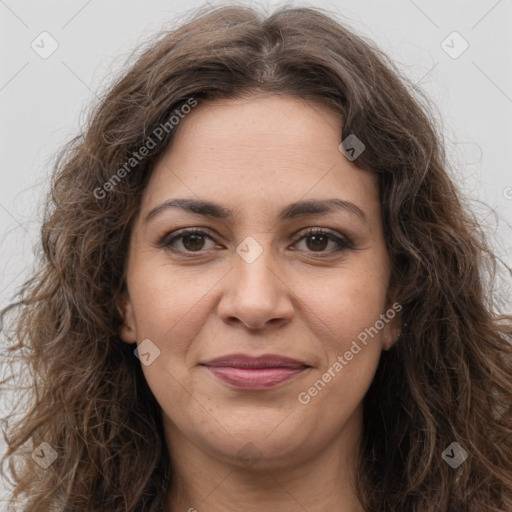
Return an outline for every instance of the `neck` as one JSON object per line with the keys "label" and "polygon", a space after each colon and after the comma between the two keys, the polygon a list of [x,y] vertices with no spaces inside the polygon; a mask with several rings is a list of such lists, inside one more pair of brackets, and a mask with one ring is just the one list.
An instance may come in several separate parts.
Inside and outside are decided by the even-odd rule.
{"label": "neck", "polygon": [[269,462],[263,457],[251,467],[246,467],[238,461],[213,456],[200,449],[172,425],[165,425],[173,466],[178,478],[170,491],[167,512],[239,512],[259,512],[263,510],[278,510],[282,512],[294,512],[306,510],[310,512],[322,512],[326,510],[335,510],[339,512],[365,512],[355,492],[354,468],[358,450],[361,421],[361,413],[354,415],[334,437],[331,442],[324,445],[311,456],[293,464],[286,463],[286,456],[281,463]]}

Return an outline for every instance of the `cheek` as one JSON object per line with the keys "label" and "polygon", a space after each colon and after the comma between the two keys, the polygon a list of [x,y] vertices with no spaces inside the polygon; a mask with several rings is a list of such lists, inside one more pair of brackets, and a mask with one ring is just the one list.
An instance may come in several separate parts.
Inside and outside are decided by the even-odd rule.
{"label": "cheek", "polygon": [[155,345],[159,354],[150,365],[142,365],[142,370],[153,393],[164,409],[176,401],[190,383],[190,372],[196,361],[199,348],[199,334],[208,318],[212,307],[207,295],[219,278],[205,272],[190,273],[190,269],[181,269],[163,264],[151,266],[141,258],[133,264],[130,285],[130,291],[135,313],[137,341],[148,339]]}
{"label": "cheek", "polygon": [[[375,326],[386,307],[386,277],[368,264],[357,270],[343,269],[320,288],[308,287],[307,301],[309,318],[306,322],[313,328],[317,354],[322,354],[322,363],[314,377],[305,383],[302,392],[300,403],[313,405],[322,421],[331,422],[333,426],[353,410],[363,398],[372,380],[378,365],[382,348],[381,338],[384,330],[375,330]],[[332,405],[336,406],[336,411],[330,409]]]}
{"label": "cheek", "polygon": [[355,338],[367,328],[373,325],[385,311],[386,303],[387,281],[383,275],[364,267],[359,270],[340,269],[338,273],[332,274],[330,279],[318,287],[312,286],[311,282],[305,283],[301,292],[304,302],[307,306],[306,310],[312,322],[314,318],[319,329],[323,328],[323,336],[318,337],[325,340],[330,339],[334,348],[342,349],[346,343]]}
{"label": "cheek", "polygon": [[312,294],[308,297],[311,317],[317,317],[316,322],[318,326],[316,334],[317,352],[322,354],[322,364],[311,378],[305,381],[296,398],[304,408],[304,415],[308,411],[316,416],[316,421],[334,433],[339,426],[345,423],[363,399],[374,377],[379,361],[382,347],[381,342],[382,330],[372,330],[385,309],[386,289],[382,280],[377,280],[369,272],[364,280],[357,275],[345,276],[324,289],[323,293]]}
{"label": "cheek", "polygon": [[216,281],[215,277],[205,272],[192,272],[187,268],[181,269],[174,266],[163,264],[150,264],[146,262],[134,261],[130,290],[135,309],[135,314],[137,322],[138,336],[149,337],[153,336],[162,342],[179,337],[176,333],[185,329],[190,333],[194,332],[193,326],[197,324],[202,310],[205,297]]}

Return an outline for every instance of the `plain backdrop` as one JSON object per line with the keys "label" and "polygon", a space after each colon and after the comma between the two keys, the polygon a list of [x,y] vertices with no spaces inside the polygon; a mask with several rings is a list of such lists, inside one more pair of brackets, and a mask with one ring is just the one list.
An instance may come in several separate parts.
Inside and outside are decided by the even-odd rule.
{"label": "plain backdrop", "polygon": [[[10,302],[16,289],[30,273],[39,233],[42,207],[54,158],[61,145],[78,133],[83,122],[85,108],[94,103],[132,50],[160,31],[175,26],[190,9],[204,5],[203,1],[127,0],[0,0],[0,309]],[[496,253],[510,266],[512,262],[511,240],[512,204],[512,0],[405,0],[379,1],[317,0],[309,3],[288,2],[288,5],[321,7],[362,35],[370,38],[394,60],[401,71],[421,86],[438,110],[455,181],[461,187],[494,240]],[[283,3],[271,2],[259,3],[269,10]]]}

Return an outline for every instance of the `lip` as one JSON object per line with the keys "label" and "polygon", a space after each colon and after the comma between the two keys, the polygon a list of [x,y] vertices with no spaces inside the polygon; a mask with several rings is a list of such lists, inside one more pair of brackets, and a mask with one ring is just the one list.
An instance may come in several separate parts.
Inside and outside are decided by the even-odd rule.
{"label": "lip", "polygon": [[255,390],[272,388],[278,386],[287,382],[306,371],[310,366],[303,362],[288,357],[270,354],[256,357],[250,356],[243,354],[230,354],[202,363],[212,374],[224,382],[234,387],[241,389],[250,389]]}
{"label": "lip", "polygon": [[273,354],[266,354],[259,356],[251,356],[240,353],[222,356],[200,364],[212,367],[222,367],[226,366],[238,368],[250,368],[254,369],[275,368],[292,368],[296,369],[310,366],[305,363],[305,362],[287,357]]}

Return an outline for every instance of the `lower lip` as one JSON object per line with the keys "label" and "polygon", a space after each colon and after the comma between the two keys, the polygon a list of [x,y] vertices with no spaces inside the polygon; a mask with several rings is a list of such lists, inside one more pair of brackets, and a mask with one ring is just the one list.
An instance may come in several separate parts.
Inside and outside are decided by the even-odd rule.
{"label": "lower lip", "polygon": [[219,367],[207,366],[208,370],[221,380],[235,387],[245,389],[268,389],[285,383],[303,372],[308,368],[274,368],[252,369],[229,367]]}

